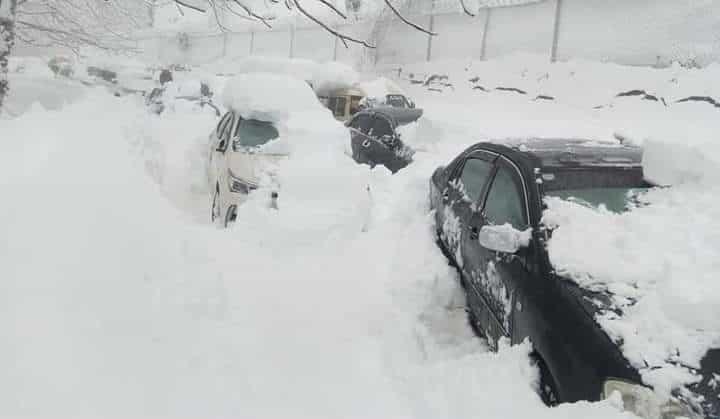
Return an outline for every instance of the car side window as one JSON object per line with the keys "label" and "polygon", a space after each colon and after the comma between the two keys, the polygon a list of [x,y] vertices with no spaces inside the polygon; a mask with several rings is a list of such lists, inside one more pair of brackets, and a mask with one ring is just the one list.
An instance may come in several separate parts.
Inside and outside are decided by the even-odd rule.
{"label": "car side window", "polygon": [[520,180],[516,173],[509,167],[501,165],[498,170],[491,184],[485,204],[484,213],[486,220],[493,225],[502,225],[508,223],[518,230],[524,230],[527,226],[524,196],[521,189]]}
{"label": "car side window", "polygon": [[385,137],[393,137],[393,130],[391,125],[385,118],[381,117],[375,117],[370,131],[368,135],[379,139]]}
{"label": "car side window", "polygon": [[279,134],[278,130],[270,122],[251,119],[241,119],[235,134],[233,146],[233,150],[236,151],[244,147],[258,147],[267,143],[272,140],[278,138]]}
{"label": "car side window", "polygon": [[465,161],[459,177],[459,182],[466,197],[472,203],[478,203],[484,186],[488,179],[493,168],[493,163],[488,161],[477,158],[470,158]]}

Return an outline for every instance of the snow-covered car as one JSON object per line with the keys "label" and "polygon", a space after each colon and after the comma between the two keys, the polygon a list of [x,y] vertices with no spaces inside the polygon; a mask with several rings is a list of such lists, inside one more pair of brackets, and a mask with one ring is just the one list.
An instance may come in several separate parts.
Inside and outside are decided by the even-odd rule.
{"label": "snow-covered car", "polygon": [[[645,179],[641,163],[642,149],[626,145],[576,140],[519,140],[503,144],[481,143],[471,146],[446,166],[437,168],[430,181],[430,203],[434,212],[439,245],[458,270],[466,293],[470,325],[493,346],[504,337],[514,344],[530,339],[541,370],[541,396],[548,403],[600,400],[620,396],[626,409],[644,418],[717,418],[720,413],[720,350],[710,337],[702,342],[711,342],[699,355],[698,366],[691,368],[689,384],[675,387],[664,397],[651,379],[656,372],[648,363],[631,362],[623,348],[623,340],[600,320],[606,316],[617,319],[636,309],[632,300],[625,298],[623,306],[617,304],[617,289],[581,286],[552,265],[549,248],[554,233],[543,217],[548,200],[559,199],[597,208],[600,213],[618,216],[633,206],[641,205],[637,197],[655,188]],[[666,329],[653,327],[650,338],[659,339]],[[585,239],[588,247],[592,247],[593,236]]]}
{"label": "snow-covered car", "polygon": [[222,114],[218,106],[213,103],[213,93],[207,83],[202,82],[195,80],[188,80],[183,82],[177,82],[171,81],[163,84],[162,86],[154,88],[145,94],[145,102],[151,112],[158,114],[164,112],[167,107],[179,102],[187,103],[200,108],[205,108],[212,109],[219,118]]}
{"label": "snow-covered car", "polygon": [[67,57],[61,56],[55,56],[48,61],[48,66],[53,72],[57,76],[69,77],[73,76],[74,72],[74,68],[73,61]]}
{"label": "snow-covered car", "polygon": [[276,208],[280,185],[275,182],[275,167],[291,154],[291,150],[297,147],[296,142],[322,140],[323,135],[322,128],[332,123],[331,129],[342,132],[342,128],[318,101],[313,91],[305,81],[284,75],[257,73],[253,74],[240,74],[228,82],[223,93],[223,103],[228,110],[208,138],[210,143],[208,173],[211,196],[211,219],[226,226],[235,219],[238,206],[246,200],[252,191],[263,186],[268,190],[269,206]]}
{"label": "snow-covered car", "polygon": [[373,167],[379,164],[384,166],[394,173],[407,166],[412,160],[415,150],[403,143],[397,130],[398,127],[414,122],[422,116],[422,109],[411,109],[387,107],[364,110],[357,114],[347,125],[351,132],[351,144],[353,160],[361,164],[367,164]]}

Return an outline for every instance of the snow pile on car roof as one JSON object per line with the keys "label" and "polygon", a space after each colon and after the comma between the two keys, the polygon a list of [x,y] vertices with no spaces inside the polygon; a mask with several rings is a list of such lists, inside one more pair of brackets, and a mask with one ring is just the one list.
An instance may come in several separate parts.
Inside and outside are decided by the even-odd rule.
{"label": "snow pile on car roof", "polygon": [[396,83],[389,79],[384,77],[359,83],[359,87],[366,93],[366,97],[383,101],[388,94],[404,94],[403,91]]}
{"label": "snow pile on car roof", "polygon": [[234,110],[245,118],[276,122],[287,119],[292,112],[303,112],[322,109],[322,106],[308,84],[300,79],[284,75],[265,73],[250,73],[237,75],[226,84],[223,94],[223,102],[226,107]]}
{"label": "snow pile on car roof", "polygon": [[627,212],[619,214],[555,198],[546,199],[547,209],[542,217],[545,225],[553,229],[548,248],[550,259],[558,274],[574,281],[584,288],[613,293],[612,306],[598,306],[601,312],[596,319],[609,336],[621,344],[622,351],[632,364],[641,371],[646,381],[667,395],[671,388],[697,380],[689,368],[679,368],[676,364],[697,369],[708,348],[720,347],[720,317],[716,314],[720,303],[720,282],[718,278],[720,255],[720,188],[711,184],[689,183],[667,189],[654,189],[641,196],[641,205]]}
{"label": "snow pile on car roof", "polygon": [[232,74],[267,73],[287,75],[304,80],[310,84],[318,94],[326,94],[333,90],[351,87],[359,81],[359,74],[351,67],[345,64],[337,62],[329,62],[321,63],[305,59],[293,59],[274,57],[260,57],[244,58],[240,60],[235,60],[223,65],[225,72]]}

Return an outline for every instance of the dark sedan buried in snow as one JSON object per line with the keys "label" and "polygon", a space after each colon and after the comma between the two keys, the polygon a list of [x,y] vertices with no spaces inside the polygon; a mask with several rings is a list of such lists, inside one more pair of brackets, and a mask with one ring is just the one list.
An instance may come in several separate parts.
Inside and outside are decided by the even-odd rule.
{"label": "dark sedan buried in snow", "polygon": [[620,344],[612,340],[594,319],[599,309],[594,302],[610,298],[608,294],[586,290],[556,274],[551,265],[546,248],[550,233],[542,224],[543,199],[549,196],[576,197],[596,206],[603,204],[610,210],[622,212],[632,191],[652,187],[643,178],[640,149],[628,146],[611,145],[580,140],[524,140],[505,144],[481,143],[470,147],[446,166],[435,170],[430,183],[430,202],[434,211],[439,245],[459,272],[467,298],[469,322],[476,332],[487,338],[492,347],[502,338],[507,338],[514,344],[530,339],[541,371],[541,395],[548,404],[586,400],[601,400],[618,391],[627,409],[647,418],[720,418],[720,383],[715,382],[720,375],[720,349],[711,349],[705,356],[698,372],[704,379],[684,392],[676,392],[669,402],[660,401],[643,381],[639,372],[623,355]]}
{"label": "dark sedan buried in snow", "polygon": [[384,107],[382,108],[373,108],[359,112],[347,124],[351,132],[351,143],[353,160],[361,164],[367,164],[374,168],[378,164],[384,166],[394,173],[407,166],[411,161],[415,151],[403,143],[397,130],[398,127],[414,122],[422,116],[422,109]]}

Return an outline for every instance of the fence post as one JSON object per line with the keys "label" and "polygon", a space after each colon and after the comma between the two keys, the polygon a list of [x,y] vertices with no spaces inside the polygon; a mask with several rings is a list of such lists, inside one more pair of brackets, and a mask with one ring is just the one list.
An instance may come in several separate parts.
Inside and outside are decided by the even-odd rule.
{"label": "fence post", "polygon": [[[428,34],[428,39],[426,55],[426,61],[431,61],[432,55],[432,43],[434,35]],[[435,15],[434,11],[432,11],[429,20],[429,30],[430,32],[434,32],[434,25]]]}
{"label": "fence post", "polygon": [[554,19],[553,38],[552,42],[551,51],[550,61],[554,63],[557,59],[557,55],[559,34],[560,22],[561,18],[562,0],[556,0],[555,14]]}
{"label": "fence post", "polygon": [[227,56],[227,48],[228,38],[228,34],[227,32],[223,32],[223,36],[222,53],[223,58],[226,58]]}
{"label": "fence post", "polygon": [[254,50],[255,32],[253,31],[250,32],[250,36],[249,55],[252,56],[254,52]]}
{"label": "fence post", "polygon": [[483,25],[483,29],[481,41],[480,60],[486,60],[486,53],[487,37],[490,20],[490,16],[492,8],[486,6],[485,11],[485,16]]}
{"label": "fence post", "polygon": [[290,27],[290,35],[289,54],[289,58],[293,58],[294,56],[295,33],[295,24],[293,23]]}

